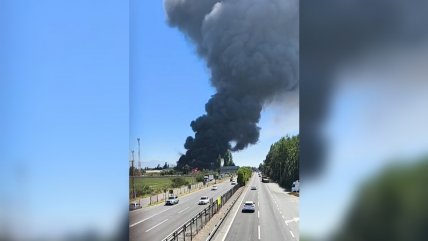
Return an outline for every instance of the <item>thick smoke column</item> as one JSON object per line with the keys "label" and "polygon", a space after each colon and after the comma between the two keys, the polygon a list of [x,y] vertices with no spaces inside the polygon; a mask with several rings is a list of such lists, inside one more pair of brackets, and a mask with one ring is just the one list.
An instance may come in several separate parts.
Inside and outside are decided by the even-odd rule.
{"label": "thick smoke column", "polygon": [[205,107],[206,113],[192,122],[191,127],[195,133],[195,137],[188,137],[185,143],[186,154],[181,157],[178,163],[179,167],[185,164],[209,168],[219,155],[223,155],[228,149],[235,151],[241,150],[258,141],[260,129],[257,125],[263,105],[272,101],[278,96],[297,89],[298,81],[298,1],[294,0],[230,0],[226,1],[194,0],[165,0],[165,7],[170,25],[176,27],[184,33],[196,46],[199,56],[206,60],[207,65],[211,71],[211,82],[217,93],[211,97]]}

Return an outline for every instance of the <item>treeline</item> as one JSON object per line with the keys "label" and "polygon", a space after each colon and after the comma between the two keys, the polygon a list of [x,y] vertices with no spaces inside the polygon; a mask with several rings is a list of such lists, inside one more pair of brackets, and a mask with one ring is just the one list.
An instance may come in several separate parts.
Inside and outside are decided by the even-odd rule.
{"label": "treeline", "polygon": [[240,167],[237,171],[237,181],[239,185],[244,186],[247,181],[248,181],[252,174],[252,168],[250,167]]}
{"label": "treeline", "polygon": [[172,169],[170,169],[170,167],[168,163],[166,161],[165,163],[162,167],[159,163],[156,168],[151,168],[145,167],[144,169],[142,168],[133,167],[129,167],[129,176],[140,176],[145,174],[147,170],[161,170],[163,171],[159,174],[162,175],[174,175],[175,173],[176,172]]}
{"label": "treeline", "polygon": [[299,155],[300,151],[299,144],[299,135],[291,137],[287,136],[282,138],[271,146],[269,152],[266,157],[262,164],[260,164],[259,168],[263,173],[263,174],[268,176],[274,181],[279,183],[279,185],[287,189],[291,189],[292,183],[299,179]]}

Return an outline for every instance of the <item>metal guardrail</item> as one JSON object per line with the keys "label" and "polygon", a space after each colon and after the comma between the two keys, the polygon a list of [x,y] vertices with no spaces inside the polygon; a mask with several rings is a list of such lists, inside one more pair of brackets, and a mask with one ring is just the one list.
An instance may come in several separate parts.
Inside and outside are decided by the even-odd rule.
{"label": "metal guardrail", "polygon": [[183,225],[166,237],[163,241],[178,241],[193,240],[194,237],[205,225],[225,204],[233,195],[239,188],[239,185],[235,185],[235,186],[224,194],[214,201],[212,200],[208,207],[204,209],[195,216],[189,220]]}

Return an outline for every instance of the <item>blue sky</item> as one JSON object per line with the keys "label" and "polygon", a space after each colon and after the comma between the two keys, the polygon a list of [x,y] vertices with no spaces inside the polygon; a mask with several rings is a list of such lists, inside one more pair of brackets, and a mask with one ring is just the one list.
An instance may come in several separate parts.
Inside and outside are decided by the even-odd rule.
{"label": "blue sky", "polygon": [[[159,163],[167,162],[174,165],[180,156],[185,150],[183,146],[186,137],[194,134],[191,129],[190,122],[205,113],[204,105],[215,92],[215,89],[210,86],[210,73],[203,60],[196,55],[194,45],[178,30],[167,25],[162,1],[134,1],[131,10],[131,47],[130,58],[131,62],[130,85],[130,105],[131,109],[130,124],[130,151],[135,150],[134,158],[138,161],[137,152],[138,148],[137,137],[141,138],[141,156],[142,166],[154,167]],[[236,164],[258,166],[267,154],[270,146],[282,136],[298,133],[298,107],[288,110],[286,105],[277,104],[267,107],[262,114],[260,125],[262,129],[259,143],[243,151],[234,154]]]}
{"label": "blue sky", "polygon": [[[36,236],[57,235],[93,228],[103,232],[112,231],[126,212],[127,193],[128,181],[127,162],[129,123],[128,39],[128,1],[51,1],[16,1],[2,2],[0,13],[2,17],[1,33],[2,39],[0,77],[1,120],[0,155],[2,160],[0,166],[0,183],[5,184],[0,186],[1,206],[10,212],[0,216],[12,218],[6,222],[15,223],[18,230],[25,226],[26,230],[18,235]],[[101,201],[109,192],[115,195]]]}

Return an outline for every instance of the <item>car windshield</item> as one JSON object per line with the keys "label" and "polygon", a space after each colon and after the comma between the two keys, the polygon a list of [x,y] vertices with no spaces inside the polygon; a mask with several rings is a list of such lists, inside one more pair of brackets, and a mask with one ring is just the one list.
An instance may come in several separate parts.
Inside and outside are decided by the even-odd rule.
{"label": "car windshield", "polygon": [[208,197],[201,197],[202,200],[208,199]]}
{"label": "car windshield", "polygon": [[246,202],[245,205],[246,205],[249,206],[247,205],[251,206],[254,204],[251,202]]}
{"label": "car windshield", "polygon": [[175,197],[171,196],[173,197],[169,197],[169,199],[175,199]]}

